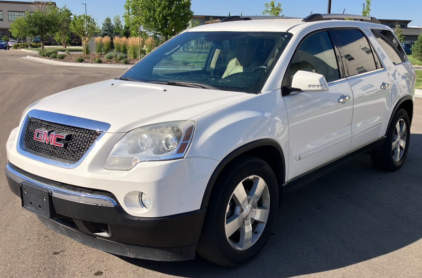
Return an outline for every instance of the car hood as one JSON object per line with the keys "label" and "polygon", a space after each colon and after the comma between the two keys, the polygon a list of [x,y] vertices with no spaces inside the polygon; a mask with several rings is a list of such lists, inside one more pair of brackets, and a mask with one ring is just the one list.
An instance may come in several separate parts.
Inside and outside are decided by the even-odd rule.
{"label": "car hood", "polygon": [[191,119],[196,116],[218,107],[250,97],[250,94],[235,92],[163,85],[115,80],[108,80],[76,88],[52,95],[43,99],[30,108],[79,117],[108,123],[111,125],[108,132],[126,132],[138,127],[156,123]]}

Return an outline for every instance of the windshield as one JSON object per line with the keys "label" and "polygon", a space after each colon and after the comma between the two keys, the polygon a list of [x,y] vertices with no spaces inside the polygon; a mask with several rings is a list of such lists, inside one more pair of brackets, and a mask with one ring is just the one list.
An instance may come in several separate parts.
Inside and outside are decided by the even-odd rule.
{"label": "windshield", "polygon": [[127,80],[182,86],[254,93],[260,92],[277,60],[285,48],[291,37],[289,33],[238,32],[237,32],[186,32],[169,41],[144,58],[119,78]]}

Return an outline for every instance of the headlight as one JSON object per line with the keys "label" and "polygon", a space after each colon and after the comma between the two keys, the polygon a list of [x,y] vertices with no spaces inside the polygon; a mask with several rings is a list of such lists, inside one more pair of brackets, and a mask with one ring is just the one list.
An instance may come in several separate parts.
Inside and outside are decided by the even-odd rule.
{"label": "headlight", "polygon": [[131,131],[122,138],[112,151],[105,164],[105,168],[111,170],[129,170],[142,161],[147,161],[168,160],[182,158],[185,154],[191,142],[194,132],[194,122],[190,121],[178,121],[145,126]]}

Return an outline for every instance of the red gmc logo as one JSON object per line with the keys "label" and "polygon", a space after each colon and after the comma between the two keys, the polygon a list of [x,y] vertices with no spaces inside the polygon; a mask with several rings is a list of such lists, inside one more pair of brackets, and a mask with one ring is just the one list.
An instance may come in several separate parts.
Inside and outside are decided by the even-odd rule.
{"label": "red gmc logo", "polygon": [[40,142],[63,148],[64,147],[65,147],[66,142],[62,142],[57,140],[67,140],[70,135],[68,134],[58,133],[54,133],[54,131],[48,131],[44,129],[36,129],[34,133],[34,140]]}

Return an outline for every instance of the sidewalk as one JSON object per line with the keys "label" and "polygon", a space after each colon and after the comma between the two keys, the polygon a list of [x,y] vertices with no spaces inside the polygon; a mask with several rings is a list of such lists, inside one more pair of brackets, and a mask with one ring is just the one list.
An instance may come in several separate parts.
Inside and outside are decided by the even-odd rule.
{"label": "sidewalk", "polygon": [[415,92],[416,97],[421,98],[422,98],[422,90],[418,89],[415,90],[416,94]]}

